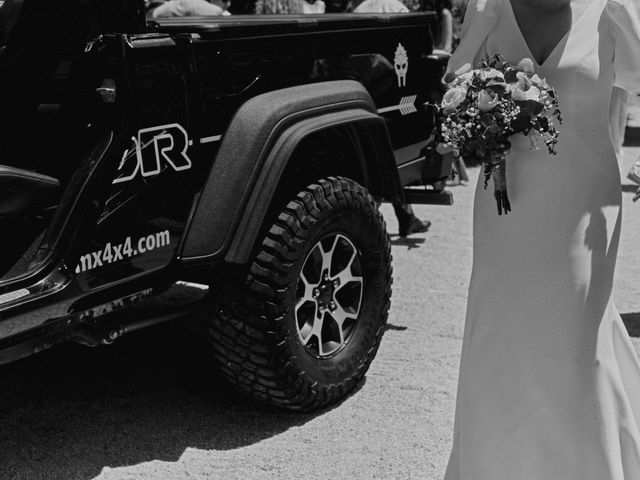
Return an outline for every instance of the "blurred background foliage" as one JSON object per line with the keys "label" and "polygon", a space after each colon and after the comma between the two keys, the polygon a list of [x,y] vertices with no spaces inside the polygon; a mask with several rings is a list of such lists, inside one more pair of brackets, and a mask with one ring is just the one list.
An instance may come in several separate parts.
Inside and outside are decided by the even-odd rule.
{"label": "blurred background foliage", "polygon": [[453,48],[455,48],[459,42],[461,34],[461,28],[467,6],[468,0],[401,0],[407,7],[411,11],[434,11],[439,13],[442,8],[450,8],[453,18]]}
{"label": "blurred background foliage", "polygon": [[468,0],[452,0],[453,30],[453,49],[457,46],[460,40],[462,23],[463,21],[467,6]]}

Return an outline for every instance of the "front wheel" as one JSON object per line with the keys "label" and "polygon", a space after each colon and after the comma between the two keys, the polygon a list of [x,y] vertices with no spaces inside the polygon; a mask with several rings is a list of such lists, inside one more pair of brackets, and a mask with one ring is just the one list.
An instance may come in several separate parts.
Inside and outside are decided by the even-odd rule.
{"label": "front wheel", "polygon": [[266,235],[247,276],[240,279],[225,278],[221,290],[212,289],[211,311],[207,318],[216,356],[226,377],[239,389],[262,401],[287,408],[308,410],[325,406],[345,397],[364,376],[377,350],[386,324],[391,292],[391,262],[390,245],[384,221],[373,199],[361,185],[347,178],[327,178],[308,186],[288,203]]}

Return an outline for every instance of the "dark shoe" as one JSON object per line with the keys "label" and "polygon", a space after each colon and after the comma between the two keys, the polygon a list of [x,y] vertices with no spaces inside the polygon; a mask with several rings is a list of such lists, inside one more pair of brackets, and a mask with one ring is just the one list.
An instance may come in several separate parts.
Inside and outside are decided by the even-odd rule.
{"label": "dark shoe", "polygon": [[413,217],[409,224],[407,226],[401,225],[399,229],[399,236],[404,237],[416,233],[422,233],[427,232],[431,224],[429,220],[422,221],[416,217]]}

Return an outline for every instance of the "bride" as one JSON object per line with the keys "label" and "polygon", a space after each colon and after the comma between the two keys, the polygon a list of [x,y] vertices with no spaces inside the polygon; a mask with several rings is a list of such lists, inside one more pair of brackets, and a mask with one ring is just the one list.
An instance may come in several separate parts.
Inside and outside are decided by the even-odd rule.
{"label": "bride", "polygon": [[563,117],[556,157],[531,149],[527,137],[512,137],[512,148],[507,160],[507,181],[513,214],[498,216],[492,189],[476,188],[474,211],[474,253],[458,387],[453,446],[445,480],[640,480],[640,364],[611,296],[621,222],[621,183],[616,157],[608,135],[609,102],[613,84],[630,91],[640,90],[640,0],[470,0],[463,28],[463,39],[448,65],[451,72],[499,52],[513,64],[525,57],[532,58],[537,73],[556,88]]}

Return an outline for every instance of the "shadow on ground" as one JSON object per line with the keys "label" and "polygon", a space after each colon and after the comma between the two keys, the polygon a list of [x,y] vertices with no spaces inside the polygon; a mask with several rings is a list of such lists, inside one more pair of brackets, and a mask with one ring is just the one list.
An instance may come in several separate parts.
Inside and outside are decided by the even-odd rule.
{"label": "shadow on ground", "polygon": [[0,479],[47,479],[82,480],[96,477],[104,466],[119,467],[153,460],[176,461],[188,447],[210,450],[233,449],[255,443],[307,422],[319,413],[303,414],[281,411],[257,404],[236,391],[225,382],[216,368],[210,350],[203,340],[175,324],[169,324],[125,337],[112,346],[89,349],[73,344],[66,344],[46,352],[0,368]]}
{"label": "shadow on ground", "polygon": [[628,332],[631,337],[640,337],[640,312],[633,313],[625,313],[621,314],[622,320]]}
{"label": "shadow on ground", "polygon": [[405,326],[398,326],[390,323],[386,323],[388,324],[385,327],[385,331],[390,331],[388,330],[395,331],[405,331],[409,328]]}
{"label": "shadow on ground", "polygon": [[624,147],[636,147],[640,146],[640,128],[636,127],[627,127],[625,132]]}
{"label": "shadow on ground", "polygon": [[390,235],[391,239],[390,244],[393,246],[401,246],[405,247],[409,250],[413,249],[418,248],[425,243],[425,238],[419,238],[403,237],[395,235]]}

